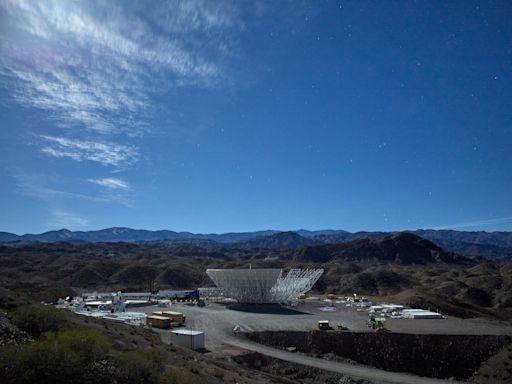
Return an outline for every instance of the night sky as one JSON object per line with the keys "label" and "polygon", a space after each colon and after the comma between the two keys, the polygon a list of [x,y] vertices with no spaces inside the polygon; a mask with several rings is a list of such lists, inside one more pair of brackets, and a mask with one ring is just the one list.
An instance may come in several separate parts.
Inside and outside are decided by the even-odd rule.
{"label": "night sky", "polygon": [[86,230],[117,226],[199,232],[308,229],[387,230],[442,228],[469,230],[512,230],[512,2],[508,1],[267,1],[184,1],[180,2],[28,1],[3,0],[0,7],[0,230],[19,234],[57,229]]}

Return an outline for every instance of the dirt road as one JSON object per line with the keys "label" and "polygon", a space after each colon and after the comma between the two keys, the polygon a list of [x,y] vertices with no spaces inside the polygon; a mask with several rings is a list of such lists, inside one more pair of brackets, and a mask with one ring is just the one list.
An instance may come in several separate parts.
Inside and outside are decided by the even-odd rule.
{"label": "dirt road", "polygon": [[275,358],[289,362],[312,367],[349,376],[355,378],[387,383],[427,384],[440,383],[456,383],[456,381],[451,381],[422,377],[404,373],[389,372],[366,366],[349,364],[347,363],[330,361],[276,349],[252,342],[242,338],[225,335],[224,344],[259,353]]}

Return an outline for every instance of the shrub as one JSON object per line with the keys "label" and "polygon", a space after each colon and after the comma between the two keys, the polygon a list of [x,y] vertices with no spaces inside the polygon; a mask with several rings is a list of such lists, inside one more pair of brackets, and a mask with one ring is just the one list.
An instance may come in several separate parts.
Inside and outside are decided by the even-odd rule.
{"label": "shrub", "polygon": [[73,330],[56,333],[49,333],[36,342],[0,348],[0,375],[4,384],[17,383],[21,384],[26,383],[74,383],[79,384],[92,382],[101,384],[110,382],[112,364],[109,355],[109,344],[106,338],[92,331]]}
{"label": "shrub", "polygon": [[87,330],[64,330],[57,332],[46,332],[36,341],[0,347],[0,383],[5,384],[91,384],[198,384],[204,382],[191,374],[177,374],[173,371],[169,371],[164,376],[164,354],[162,350],[153,348],[145,351],[132,351],[114,352],[108,339],[96,332]]}
{"label": "shrub", "polygon": [[149,350],[145,351],[128,351],[115,354],[115,382],[119,384],[155,384],[159,383],[163,368],[163,360],[161,354],[155,350]]}
{"label": "shrub", "polygon": [[177,372],[169,368],[163,376],[160,383],[163,384],[203,384],[208,382],[201,378],[194,375],[182,372]]}
{"label": "shrub", "polygon": [[17,327],[33,336],[33,337],[38,338],[42,333],[50,331],[57,331],[63,328],[68,323],[64,313],[50,306],[38,305],[33,304],[31,305],[27,305],[17,308],[12,315],[12,321]]}

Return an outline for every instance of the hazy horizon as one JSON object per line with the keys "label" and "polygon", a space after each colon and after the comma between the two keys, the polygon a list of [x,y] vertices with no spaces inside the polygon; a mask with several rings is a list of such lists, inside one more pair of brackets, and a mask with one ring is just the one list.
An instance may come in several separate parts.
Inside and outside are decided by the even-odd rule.
{"label": "hazy horizon", "polygon": [[382,232],[386,233],[399,232],[428,231],[432,230],[436,231],[451,230],[462,232],[485,232],[489,233],[496,232],[511,232],[509,231],[500,231],[478,230],[468,229],[463,227],[459,229],[451,228],[407,228],[384,231],[377,230],[369,231],[363,229],[351,231],[343,229],[330,228],[316,229],[301,228],[295,229],[286,229],[264,228],[246,231],[242,230],[230,230],[223,232],[214,231],[208,232],[199,232],[184,230],[180,230],[169,228],[159,228],[155,229],[137,228],[118,226],[113,227],[97,228],[82,230],[71,230],[67,228],[52,229],[48,231],[40,232],[18,232],[0,231],[1,232],[14,234],[19,236],[26,235],[37,235],[49,232],[69,231],[74,232],[92,232],[113,229],[128,229],[136,231],[149,231],[153,232],[160,231],[170,231],[178,233],[190,233],[196,235],[218,235],[232,233],[251,233],[271,231],[280,232],[298,232],[302,231],[317,232],[328,231],[353,233],[364,232]]}

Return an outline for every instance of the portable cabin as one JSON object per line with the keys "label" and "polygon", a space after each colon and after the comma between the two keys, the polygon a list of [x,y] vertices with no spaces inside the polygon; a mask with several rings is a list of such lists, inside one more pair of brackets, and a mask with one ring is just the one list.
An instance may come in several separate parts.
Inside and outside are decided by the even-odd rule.
{"label": "portable cabin", "polygon": [[171,330],[171,342],[177,345],[195,350],[204,349],[205,345],[205,337],[204,332],[197,331],[184,329]]}

